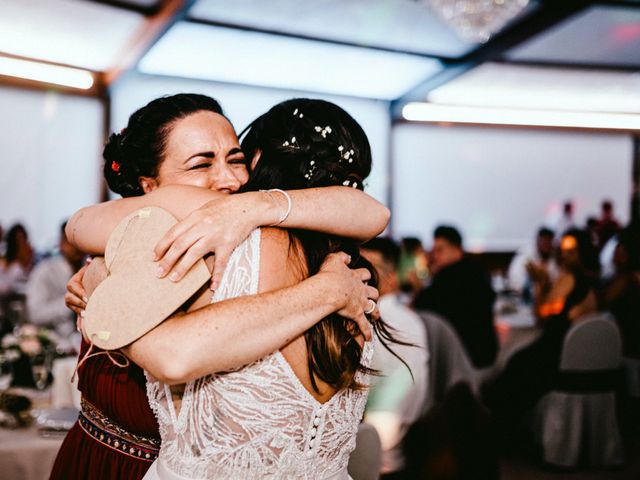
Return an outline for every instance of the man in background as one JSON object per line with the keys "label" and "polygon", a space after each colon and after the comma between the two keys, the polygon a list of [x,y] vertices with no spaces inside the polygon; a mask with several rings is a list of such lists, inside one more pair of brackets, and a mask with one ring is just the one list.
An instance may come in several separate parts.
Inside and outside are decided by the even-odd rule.
{"label": "man in background", "polygon": [[40,326],[53,328],[61,337],[65,338],[75,331],[74,314],[66,307],[64,299],[67,283],[73,274],[79,270],[83,263],[84,254],[69,243],[66,238],[64,231],[66,222],[62,225],[59,246],[60,254],[45,259],[38,263],[30,275],[26,289],[26,303],[30,322]]}
{"label": "man in background", "polygon": [[395,329],[394,336],[400,340],[413,345],[393,344],[392,349],[407,365],[403,364],[397,357],[380,345],[375,349],[372,366],[382,374],[373,378],[364,420],[375,427],[380,437],[383,451],[381,472],[384,478],[394,478],[394,474],[404,469],[404,459],[401,447],[401,443],[410,426],[418,419],[424,408],[428,378],[428,367],[427,334],[424,323],[416,313],[401,303],[399,296],[400,292],[397,270],[400,256],[400,248],[393,240],[385,238],[376,238],[362,245],[362,255],[371,262],[378,272],[380,297],[378,303],[381,318]]}
{"label": "man in background", "polygon": [[596,224],[596,230],[598,237],[598,247],[600,251],[610,239],[617,235],[621,228],[619,223],[614,214],[613,203],[609,200],[604,200],[601,205],[601,215]]}
{"label": "man in background", "polygon": [[557,262],[554,256],[554,242],[555,232],[545,227],[541,227],[538,231],[536,238],[535,247],[528,246],[518,250],[509,267],[508,274],[508,288],[522,294],[527,292],[531,294],[532,278],[538,275],[545,275],[552,281],[556,279],[559,271]]}
{"label": "man in background", "polygon": [[432,283],[418,294],[414,302],[415,308],[419,310],[429,310],[441,315],[454,327],[472,362],[477,369],[492,365],[497,355],[498,344],[493,321],[493,306],[496,296],[491,286],[489,277],[482,267],[466,257],[462,245],[462,236],[456,228],[444,225],[436,227],[430,265],[433,278]]}

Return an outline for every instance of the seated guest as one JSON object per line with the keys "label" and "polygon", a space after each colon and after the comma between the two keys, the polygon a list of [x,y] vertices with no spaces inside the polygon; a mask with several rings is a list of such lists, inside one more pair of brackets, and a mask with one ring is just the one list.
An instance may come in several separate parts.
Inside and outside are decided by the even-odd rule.
{"label": "seated guest", "polygon": [[380,297],[378,303],[381,318],[394,329],[395,337],[412,345],[396,344],[393,350],[406,364],[384,348],[375,348],[372,367],[380,372],[381,376],[373,378],[365,415],[365,421],[373,425],[379,433],[383,449],[381,473],[387,476],[395,474],[404,468],[404,460],[401,449],[401,443],[409,427],[416,421],[423,411],[428,381],[428,367],[427,334],[424,323],[416,313],[402,304],[399,298],[399,282],[397,272],[400,250],[393,240],[385,238],[376,238],[362,245],[362,255],[372,263],[378,272]]}
{"label": "seated guest", "polygon": [[27,283],[26,294],[27,306],[30,322],[42,326],[55,328],[58,333],[64,337],[75,331],[75,324],[73,312],[66,307],[65,302],[66,285],[73,274],[79,270],[82,265],[84,254],[68,242],[64,233],[66,223],[61,226],[61,234],[59,244],[60,255],[52,256],[41,261],[33,270]]}
{"label": "seated guest", "polygon": [[0,269],[0,295],[6,295],[14,293],[23,294],[33,261],[33,250],[29,242],[27,232],[24,226],[20,224],[15,224],[9,230],[6,235],[6,253],[4,265]]}
{"label": "seated guest", "polygon": [[571,228],[561,239],[560,274],[554,283],[542,283],[535,286],[536,296],[535,309],[543,329],[539,337],[531,344],[515,353],[495,381],[483,386],[483,400],[492,413],[497,428],[503,440],[509,441],[515,429],[527,410],[534,406],[541,397],[553,389],[559,369],[560,358],[564,338],[572,323],[580,320],[586,314],[596,310],[595,286],[597,281],[598,267],[597,253],[587,232]]}
{"label": "seated guest", "polygon": [[553,242],[555,234],[552,230],[543,227],[538,230],[535,246],[529,246],[519,250],[511,262],[508,272],[508,284],[509,288],[522,294],[525,291],[530,289],[533,282],[531,277],[539,275],[545,275],[549,277],[551,281],[555,280],[558,275],[558,266],[554,256],[554,247]]}
{"label": "seated guest", "polygon": [[462,238],[458,230],[450,226],[438,226],[434,233],[434,241],[430,265],[433,276],[432,283],[418,294],[414,302],[415,309],[429,310],[442,315],[454,327],[473,363],[478,368],[490,366],[495,360],[498,346],[493,321],[493,307],[495,296],[488,275],[481,266],[465,256],[462,246]]}
{"label": "seated guest", "polygon": [[623,342],[623,354],[628,357],[640,358],[640,232],[638,228],[627,228],[619,234],[618,241],[613,258],[615,269],[614,275],[604,286],[600,294],[600,308],[612,312],[619,326]]}
{"label": "seated guest", "polygon": [[401,241],[400,257],[397,271],[400,290],[403,292],[403,299],[407,305],[424,286],[428,276],[428,268],[427,253],[424,248],[420,239],[413,237],[404,237]]}
{"label": "seated guest", "polygon": [[601,250],[607,242],[618,233],[620,229],[620,225],[614,214],[613,207],[613,203],[609,200],[604,200],[601,205],[601,216],[595,226],[599,241],[598,246]]}

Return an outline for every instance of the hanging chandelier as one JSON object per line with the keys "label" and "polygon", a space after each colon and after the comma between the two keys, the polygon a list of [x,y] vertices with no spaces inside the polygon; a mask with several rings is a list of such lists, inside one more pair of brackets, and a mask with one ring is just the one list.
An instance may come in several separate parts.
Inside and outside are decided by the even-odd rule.
{"label": "hanging chandelier", "polygon": [[520,13],[528,4],[530,0],[422,0],[459,35],[462,39],[476,43],[485,43],[493,35],[503,29],[506,24]]}

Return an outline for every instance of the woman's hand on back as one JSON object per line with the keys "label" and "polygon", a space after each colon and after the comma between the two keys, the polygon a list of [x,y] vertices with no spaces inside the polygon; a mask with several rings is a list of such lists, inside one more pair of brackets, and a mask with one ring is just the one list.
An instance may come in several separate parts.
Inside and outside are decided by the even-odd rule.
{"label": "woman's hand on back", "polygon": [[[367,340],[371,340],[371,324],[364,313],[372,305],[370,300],[377,301],[379,294],[378,290],[366,283],[372,277],[368,269],[349,269],[350,257],[346,253],[338,252],[327,256],[317,275],[325,275],[329,281],[337,287],[338,294],[342,300],[341,303],[342,307],[335,312],[356,322],[362,333]],[[378,314],[375,310],[371,314],[372,318],[377,318]]]}

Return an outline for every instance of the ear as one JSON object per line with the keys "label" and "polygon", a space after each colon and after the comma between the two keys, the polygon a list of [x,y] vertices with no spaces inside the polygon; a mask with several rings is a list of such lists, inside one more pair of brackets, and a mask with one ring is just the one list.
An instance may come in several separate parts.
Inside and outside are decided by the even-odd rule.
{"label": "ear", "polygon": [[159,187],[157,180],[153,178],[142,176],[138,178],[139,183],[143,190],[145,194],[146,194],[154,190]]}
{"label": "ear", "polygon": [[255,153],[250,165],[250,172],[254,170],[261,156],[262,151],[259,148]]}

